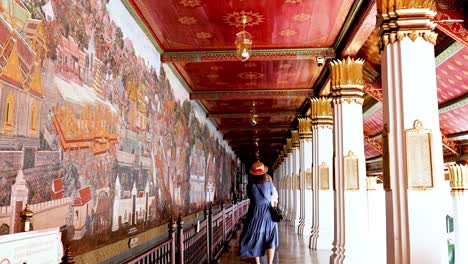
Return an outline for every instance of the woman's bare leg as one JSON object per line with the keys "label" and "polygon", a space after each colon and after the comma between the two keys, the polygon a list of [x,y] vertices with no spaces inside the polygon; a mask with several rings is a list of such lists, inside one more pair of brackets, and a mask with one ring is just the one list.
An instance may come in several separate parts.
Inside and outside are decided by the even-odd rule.
{"label": "woman's bare leg", "polygon": [[273,248],[269,248],[271,249],[266,249],[267,258],[268,260],[268,264],[273,264],[274,255],[275,249]]}
{"label": "woman's bare leg", "polygon": [[260,264],[260,257],[255,257],[255,262],[256,264]]}

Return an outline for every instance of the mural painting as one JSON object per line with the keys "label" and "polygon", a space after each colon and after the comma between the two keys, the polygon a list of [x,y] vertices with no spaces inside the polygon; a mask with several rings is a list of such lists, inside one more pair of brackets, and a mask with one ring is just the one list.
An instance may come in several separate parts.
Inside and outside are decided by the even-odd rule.
{"label": "mural painting", "polygon": [[133,41],[126,37],[109,15],[108,1],[48,0],[0,0],[0,235],[19,232],[19,213],[27,202],[34,213],[33,226],[35,230],[61,226],[67,228],[73,252],[78,255],[127,237],[129,233],[137,233],[166,223],[172,213],[185,215],[202,210],[208,200],[218,202],[230,199],[232,181],[236,171],[236,163],[232,155],[214,135],[204,120],[198,119],[191,101],[178,101],[163,66],[157,69],[136,53]]}

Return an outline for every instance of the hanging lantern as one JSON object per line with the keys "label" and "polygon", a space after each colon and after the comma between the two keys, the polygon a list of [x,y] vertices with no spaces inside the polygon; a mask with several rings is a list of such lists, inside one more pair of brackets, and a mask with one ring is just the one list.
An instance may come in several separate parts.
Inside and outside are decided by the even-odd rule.
{"label": "hanging lantern", "polygon": [[237,56],[243,61],[245,61],[249,58],[251,54],[252,38],[251,34],[249,32],[245,31],[245,25],[247,21],[247,18],[244,14],[241,21],[243,26],[243,30],[237,33],[236,36],[236,40],[235,44],[237,49]]}

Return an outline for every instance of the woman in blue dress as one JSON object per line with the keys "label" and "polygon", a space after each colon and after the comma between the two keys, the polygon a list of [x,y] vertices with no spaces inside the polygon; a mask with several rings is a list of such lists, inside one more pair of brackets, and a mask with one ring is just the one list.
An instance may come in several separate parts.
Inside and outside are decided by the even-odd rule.
{"label": "woman in blue dress", "polygon": [[256,263],[260,264],[260,257],[267,254],[268,264],[272,264],[273,262],[275,248],[277,248],[279,239],[278,234],[278,225],[272,219],[269,207],[277,205],[278,194],[276,189],[273,184],[271,177],[267,173],[268,167],[258,161],[252,164],[250,171],[251,178],[247,187],[247,194],[250,199],[250,203],[240,240],[240,257],[255,257]]}

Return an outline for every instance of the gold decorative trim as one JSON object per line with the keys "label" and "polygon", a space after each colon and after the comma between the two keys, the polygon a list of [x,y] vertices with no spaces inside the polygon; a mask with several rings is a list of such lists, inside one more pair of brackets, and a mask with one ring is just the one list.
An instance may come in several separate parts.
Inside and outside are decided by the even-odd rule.
{"label": "gold decorative trim", "polygon": [[291,130],[291,137],[293,149],[295,147],[299,147],[300,144],[299,139],[299,131],[297,130]]}
{"label": "gold decorative trim", "polygon": [[328,190],[330,189],[329,178],[329,167],[325,162],[321,162],[323,163],[319,166],[319,189],[322,190]]}
{"label": "gold decorative trim", "polygon": [[307,168],[305,172],[306,190],[312,190],[313,181],[312,176],[312,172],[311,168]]}
{"label": "gold decorative trim", "polygon": [[331,76],[331,92],[333,99],[333,104],[341,104],[345,102],[349,103],[353,103],[363,104],[363,89],[365,83],[363,77],[363,66],[365,61],[361,59],[356,59],[349,57],[342,60],[334,60],[330,62]]}
{"label": "gold decorative trim", "polygon": [[292,149],[292,140],[291,138],[287,138],[286,140],[286,144],[288,152],[289,153],[291,153]]}
{"label": "gold decorative trim", "polygon": [[302,118],[298,118],[298,125],[299,133],[300,137],[302,137],[306,134],[311,134],[312,132],[312,128],[311,123],[312,125],[312,119],[308,117],[304,117]]}
{"label": "gold decorative trim", "polygon": [[355,191],[359,190],[359,165],[358,160],[359,162],[358,156],[354,155],[353,151],[349,150],[348,155],[344,157],[344,172],[345,190],[350,191]]}
{"label": "gold decorative trim", "polygon": [[311,108],[312,128],[315,129],[321,128],[325,128],[332,129],[333,125],[333,110],[331,104],[331,99],[324,97],[317,98],[310,98]]}
{"label": "gold decorative trim", "polygon": [[331,106],[331,99],[324,97],[321,97],[317,98],[311,98],[311,118],[328,117],[333,117],[333,110]]}
{"label": "gold decorative trim", "polygon": [[412,129],[405,130],[406,165],[408,184],[408,189],[421,190],[432,189],[434,186],[433,163],[432,158],[432,134],[430,129],[424,129],[421,120],[415,120]]}
{"label": "gold decorative trim", "polygon": [[403,38],[408,37],[414,41],[419,37],[435,45],[436,43],[437,34],[433,31],[437,24],[432,20],[436,14],[436,4],[434,0],[414,0],[410,1],[406,0],[396,0],[394,1],[378,1],[377,6],[377,27],[379,27],[380,43],[379,42],[380,49],[382,49],[389,44],[393,44],[397,41],[401,41]]}
{"label": "gold decorative trim", "polygon": [[466,189],[467,191],[468,189],[468,165],[456,164],[457,165],[452,165],[448,166],[449,170],[450,182],[452,196],[459,195],[463,195]]}

